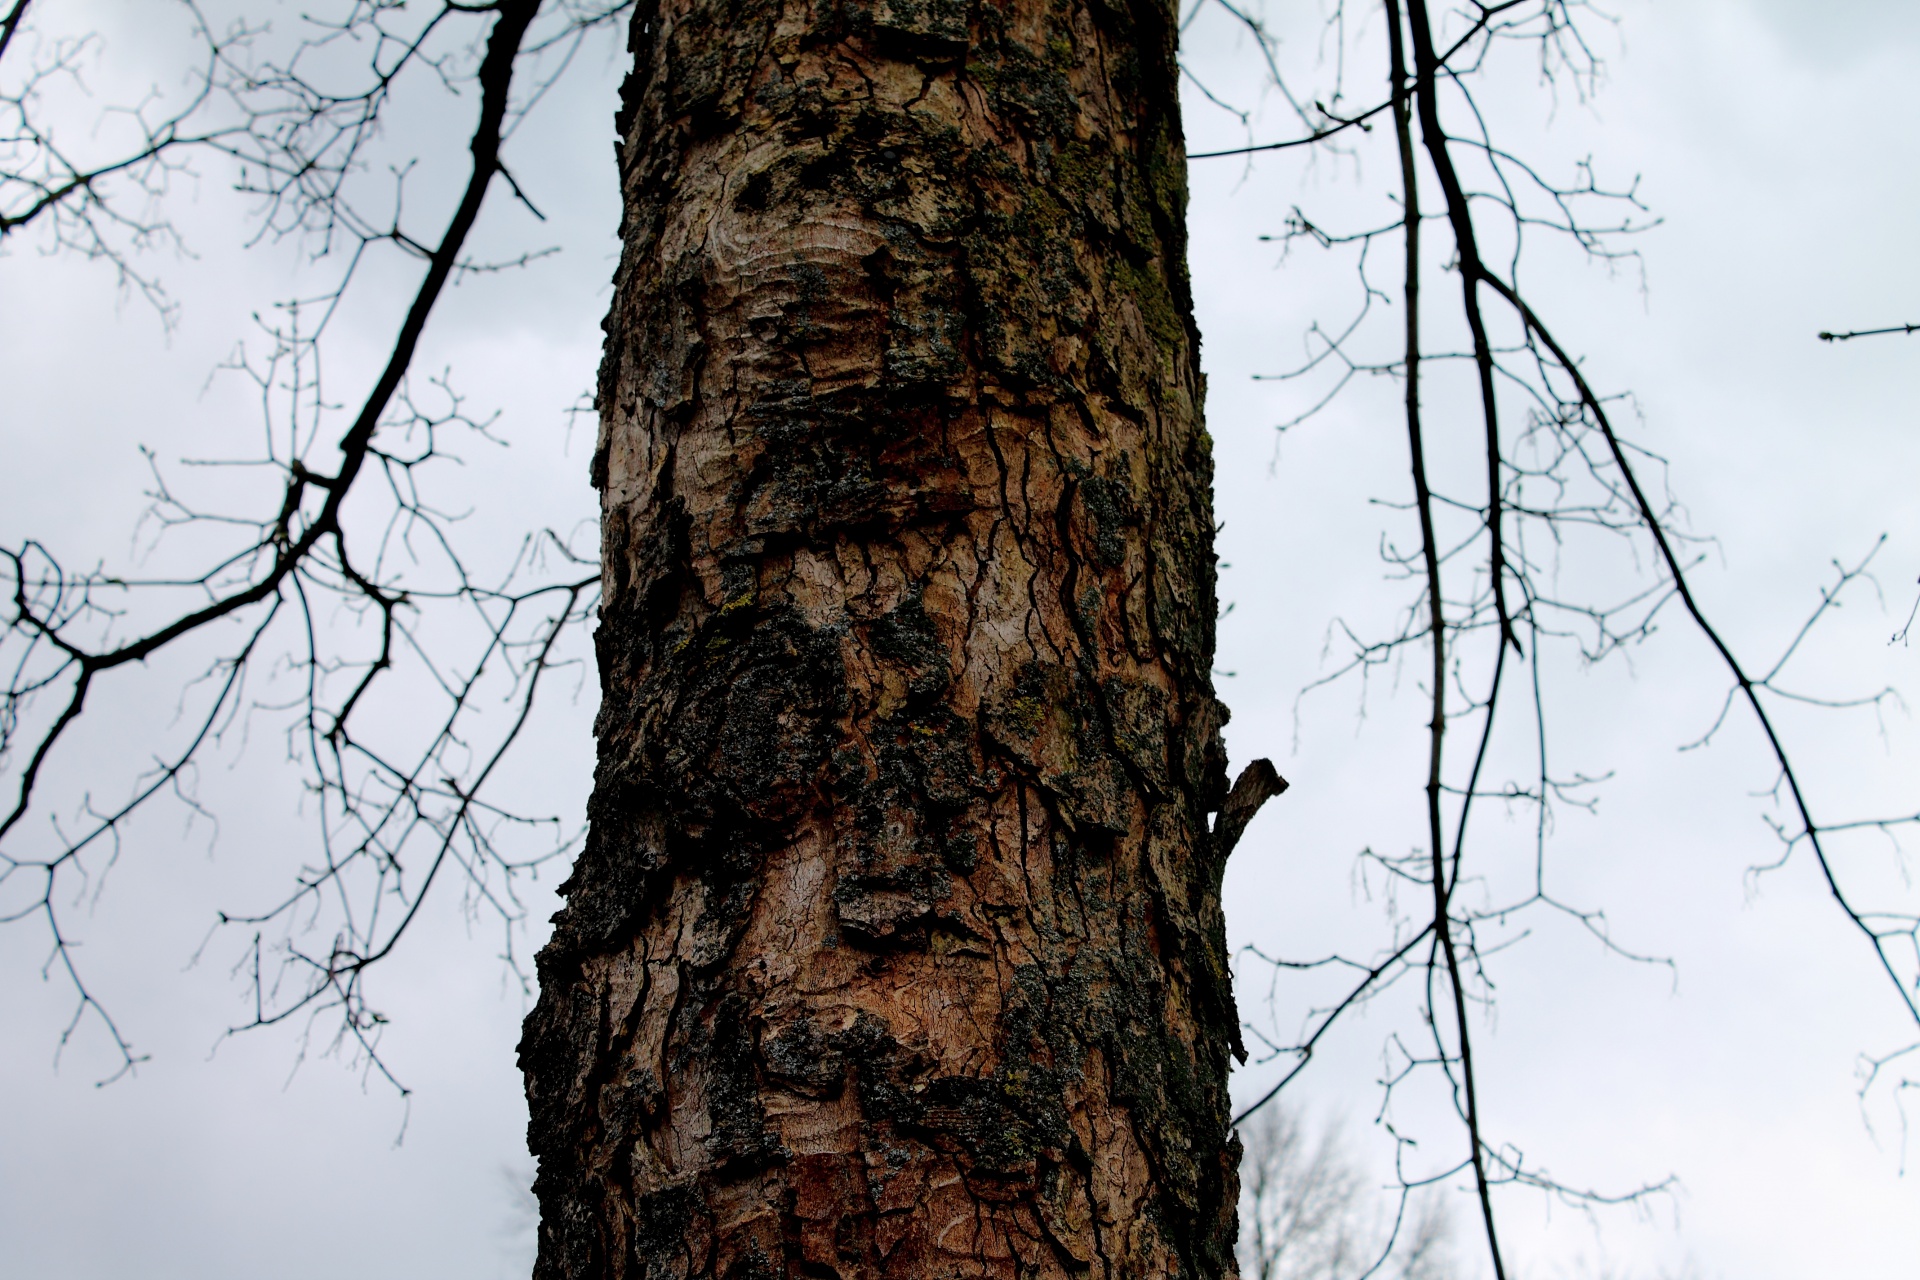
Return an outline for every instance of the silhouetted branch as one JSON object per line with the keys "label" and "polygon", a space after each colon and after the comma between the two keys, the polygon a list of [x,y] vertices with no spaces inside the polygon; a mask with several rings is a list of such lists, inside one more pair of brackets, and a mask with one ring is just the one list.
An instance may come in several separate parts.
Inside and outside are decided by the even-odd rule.
{"label": "silhouetted branch", "polygon": [[[1553,770],[1542,647],[1569,644],[1582,662],[1600,662],[1650,638],[1674,606],[1705,632],[1735,680],[1727,698],[1757,713],[1799,824],[1778,832],[1787,849],[1812,847],[1835,903],[1874,947],[1881,970],[1900,987],[1908,948],[1920,973],[1920,917],[1864,908],[1845,887],[1820,838],[1839,827],[1817,825],[1786,745],[1768,718],[1760,694],[1827,709],[1880,707],[1899,699],[1893,690],[1839,697],[1792,686],[1784,673],[1810,633],[1864,575],[1866,562],[1844,565],[1763,676],[1742,669],[1700,608],[1686,579],[1702,540],[1681,528],[1671,496],[1658,501],[1643,477],[1666,463],[1613,430],[1613,398],[1600,396],[1523,299],[1516,274],[1529,234],[1552,231],[1602,263],[1637,257],[1622,240],[1655,225],[1633,184],[1606,184],[1584,158],[1564,182],[1499,143],[1475,99],[1473,81],[1498,42],[1535,41],[1546,84],[1566,76],[1583,98],[1597,82],[1599,63],[1566,2],[1470,5],[1456,16],[1470,32],[1441,51],[1426,0],[1382,0],[1389,95],[1365,113],[1302,115],[1309,133],[1282,145],[1306,148],[1387,110],[1395,124],[1398,217],[1343,232],[1294,209],[1277,241],[1355,255],[1359,299],[1337,324],[1310,323],[1303,361],[1271,378],[1305,382],[1303,408],[1280,425],[1283,432],[1318,414],[1362,374],[1402,379],[1412,500],[1382,504],[1410,514],[1421,543],[1410,550],[1383,538],[1382,559],[1413,591],[1389,634],[1366,638],[1338,619],[1329,632],[1348,652],[1300,695],[1357,675],[1363,703],[1371,676],[1416,655],[1429,702],[1424,848],[1394,855],[1362,853],[1363,871],[1384,873],[1394,938],[1378,959],[1341,954],[1308,962],[1247,951],[1278,974],[1351,967],[1361,976],[1333,1006],[1312,1009],[1296,1042],[1248,1028],[1265,1061],[1292,1058],[1280,1079],[1235,1118],[1245,1123],[1300,1075],[1315,1048],[1341,1018],[1412,972],[1424,978],[1422,1049],[1389,1037],[1399,1064],[1383,1081],[1382,1121],[1404,1082],[1436,1075],[1444,1081],[1465,1139],[1465,1156],[1442,1172],[1401,1169],[1403,1188],[1471,1170],[1494,1276],[1505,1276],[1494,1190],[1523,1185],[1583,1207],[1642,1201],[1671,1187],[1669,1178],[1617,1193],[1574,1187],[1546,1175],[1487,1133],[1470,1011],[1492,1005],[1488,958],[1524,939],[1537,912],[1573,924],[1621,959],[1673,969],[1672,961],[1616,938],[1604,913],[1555,891],[1548,854],[1550,819],[1558,807],[1591,808],[1597,777]],[[1488,854],[1469,821],[1483,799],[1533,808],[1530,883],[1468,908],[1459,889],[1485,878]],[[1455,314],[1468,341],[1440,350],[1422,330],[1422,229],[1444,221],[1461,293]],[[1469,364],[1479,439],[1471,452],[1429,430],[1422,404],[1422,375],[1437,364]],[[1596,537],[1621,551],[1643,583],[1624,591],[1560,572],[1563,545]],[[1495,729],[1527,707],[1531,779],[1493,783]],[[1406,311],[1393,355],[1373,349],[1374,311],[1398,302]],[[1525,663],[1529,701],[1503,699],[1516,656]],[[1372,278],[1376,260],[1398,261],[1401,287],[1390,291]],[[1472,750],[1449,761],[1447,730],[1469,728]],[[1398,914],[1399,889],[1424,895],[1425,908],[1410,918]],[[1480,493],[1455,490],[1469,459],[1485,480]],[[1525,413],[1517,427],[1501,416],[1503,398]],[[1423,186],[1441,202],[1437,213],[1423,211]],[[1892,833],[1906,818],[1860,826]],[[1467,131],[1447,126],[1463,110],[1471,119]],[[1864,1089],[1882,1073],[1863,1066]]]}
{"label": "silhouetted branch", "polygon": [[[257,713],[294,712],[287,745],[318,798],[319,852],[285,896],[260,911],[222,913],[219,923],[246,928],[254,1014],[242,1028],[337,1015],[332,1047],[350,1046],[387,1079],[365,977],[406,936],[434,885],[456,872],[470,895],[510,925],[523,916],[516,879],[572,847],[574,824],[521,814],[488,797],[552,670],[567,664],[597,605],[597,561],[550,532],[526,535],[516,556],[475,575],[451,536],[459,517],[433,503],[422,477],[454,457],[443,438],[452,431],[488,438],[492,422],[469,417],[447,374],[425,380],[444,408],[423,400],[413,369],[428,324],[457,276],[536,260],[545,249],[489,264],[466,256],[471,232],[503,166],[502,144],[576,53],[581,39],[629,6],[568,0],[439,3],[414,12],[352,0],[305,17],[303,34],[284,57],[266,57],[263,30],[241,25],[216,38],[196,2],[185,3],[203,54],[188,105],[143,130],[136,149],[99,165],[70,161],[34,114],[47,78],[75,73],[82,50],[60,42],[27,73],[25,90],[0,92],[0,118],[18,126],[0,141],[0,236],[50,227],[48,246],[106,259],[166,311],[173,303],[140,275],[130,256],[171,226],[121,213],[111,178],[151,198],[196,155],[237,166],[239,189],[260,199],[256,237],[311,236],[311,263],[339,263],[321,291],[282,303],[261,323],[265,354],[240,353],[228,367],[256,385],[266,430],[263,454],[184,464],[263,473],[276,490],[263,511],[202,507],[175,489],[152,455],[151,528],[237,531],[240,538],[187,572],[139,579],[99,569],[71,574],[38,540],[0,549],[11,607],[0,635],[0,760],[12,793],[0,821],[0,920],[40,919],[78,1002],[71,1032],[92,1012],[112,1036],[123,1074],[141,1059],[82,977],[58,910],[63,879],[87,877],[91,849],[119,845],[134,814],[163,794],[203,813],[187,779],[197,759]],[[28,823],[81,718],[116,701],[108,680],[192,643],[215,649],[203,676],[188,685],[196,729],[145,772],[118,806],[83,805],[80,824]],[[405,228],[400,200],[409,166],[395,167],[393,214],[370,217],[359,180],[403,79],[429,78],[456,93],[477,89],[468,171],[441,231],[424,240]],[[319,376],[327,329],[372,252],[386,245],[421,266],[421,278],[370,385],[322,462],[322,425],[337,411]],[[441,698],[440,720],[410,745],[381,712],[395,696]],[[280,671],[298,682],[293,700],[268,702],[248,684],[272,685]],[[24,2],[0,19],[0,56],[23,28]],[[497,730],[481,719],[481,701],[499,699],[509,714]],[[331,913],[336,922],[323,948],[299,940]],[[537,216],[531,197],[507,175],[501,187]],[[274,950],[289,987],[261,966],[262,949]],[[340,75],[363,57],[358,86]],[[237,622],[245,638],[236,648],[223,638]],[[111,241],[108,226],[139,232]]]}
{"label": "silhouetted branch", "polygon": [[1920,331],[1920,324],[1903,324],[1893,326],[1864,330],[1841,332],[1821,331],[1817,336],[1820,341],[1827,342],[1844,341],[1862,337],[1892,334],[1909,334]]}

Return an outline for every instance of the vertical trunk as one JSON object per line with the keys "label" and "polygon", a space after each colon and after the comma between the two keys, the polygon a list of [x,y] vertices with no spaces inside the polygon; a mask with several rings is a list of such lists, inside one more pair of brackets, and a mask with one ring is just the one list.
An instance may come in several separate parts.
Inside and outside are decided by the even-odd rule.
{"label": "vertical trunk", "polygon": [[590,840],[569,882],[522,1047],[543,1216],[538,1277],[1217,1277],[1231,1275],[1237,1151],[1227,1138],[1226,1057],[1236,1038],[1208,813],[1225,799],[1220,709],[1210,685],[1215,607],[1209,455],[1184,260],[1184,154],[1177,112],[1172,9],[1158,0],[643,0],[620,127],[625,237],[600,391],[605,600],[598,641],[604,694]]}

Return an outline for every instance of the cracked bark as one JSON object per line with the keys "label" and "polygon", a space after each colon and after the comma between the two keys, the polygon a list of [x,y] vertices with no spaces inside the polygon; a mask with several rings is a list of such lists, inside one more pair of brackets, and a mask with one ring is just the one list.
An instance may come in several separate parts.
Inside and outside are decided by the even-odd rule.
{"label": "cracked bark", "polygon": [[1215,609],[1211,468],[1185,268],[1184,153],[1176,107],[1173,13],[1159,1],[661,0],[636,14],[620,129],[624,242],[599,393],[605,599],[598,641],[604,695],[590,839],[569,881],[521,1049],[540,1175],[540,1278],[1232,1276],[1237,1150],[1227,1131],[1226,1057],[1238,1045],[1218,890],[1225,856],[1254,806],[1278,789],[1270,767],[1229,805],[1211,671]]}

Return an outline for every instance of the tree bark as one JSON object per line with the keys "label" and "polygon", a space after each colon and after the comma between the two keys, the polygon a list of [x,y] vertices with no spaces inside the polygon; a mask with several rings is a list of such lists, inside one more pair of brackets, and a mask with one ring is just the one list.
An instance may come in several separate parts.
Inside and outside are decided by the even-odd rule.
{"label": "tree bark", "polygon": [[624,236],[599,395],[605,601],[597,640],[604,692],[589,840],[568,882],[522,1046],[541,1205],[539,1277],[1220,1277],[1232,1274],[1238,1144],[1229,1138],[1226,1072],[1237,1037],[1218,891],[1227,846],[1206,825],[1228,794],[1211,672],[1216,614],[1210,457],[1185,262],[1185,157],[1177,110],[1174,11],[1160,0],[662,0],[641,6],[620,124]]}

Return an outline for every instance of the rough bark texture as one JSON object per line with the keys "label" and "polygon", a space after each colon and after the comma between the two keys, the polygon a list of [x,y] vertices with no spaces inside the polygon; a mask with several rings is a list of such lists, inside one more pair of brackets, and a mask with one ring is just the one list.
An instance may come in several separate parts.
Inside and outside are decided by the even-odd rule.
{"label": "rough bark texture", "polygon": [[522,1047],[542,1208],[540,1280],[616,1277],[1230,1277],[1238,1148],[1227,1136],[1226,1062],[1236,1037],[1219,898],[1221,860],[1206,823],[1226,798],[1220,708],[1210,686],[1215,606],[1210,454],[1184,261],[1184,154],[1177,112],[1172,9],[1157,0],[658,0],[634,20],[635,67],[620,123],[625,237],[600,391],[605,597],[598,642],[604,693],[590,839],[569,882]]}

